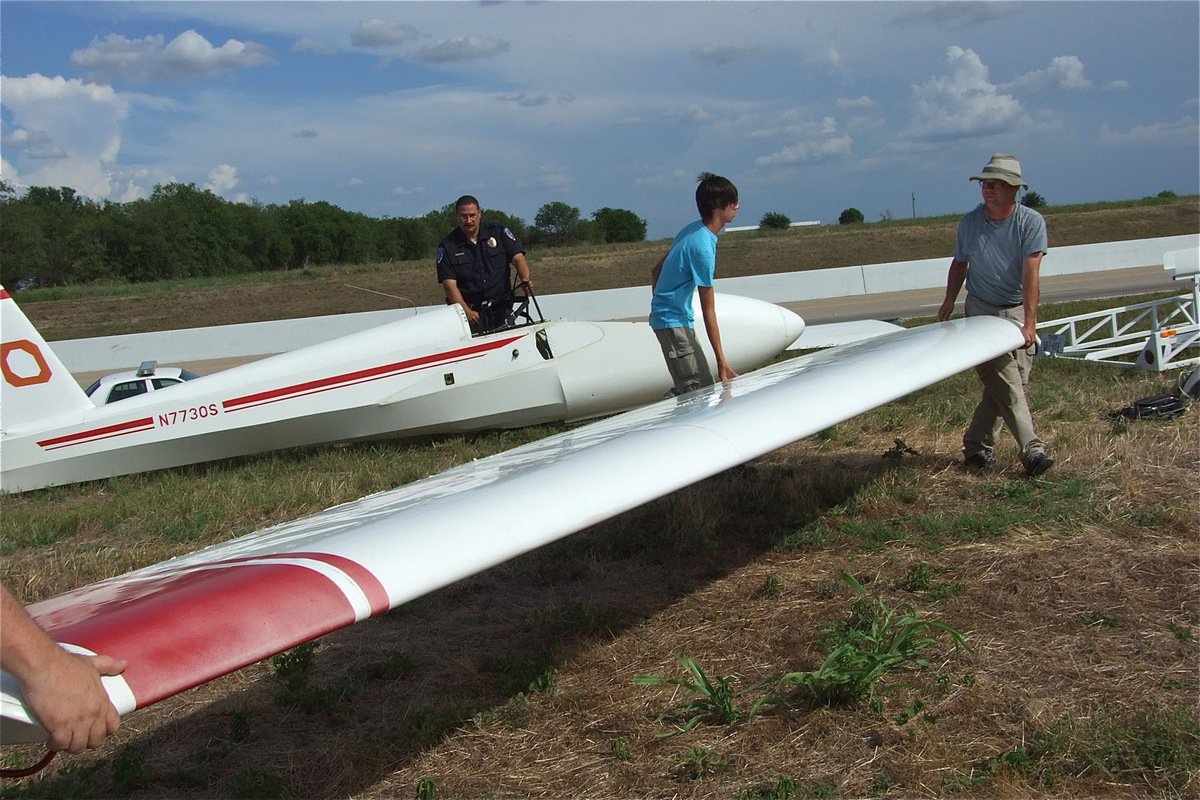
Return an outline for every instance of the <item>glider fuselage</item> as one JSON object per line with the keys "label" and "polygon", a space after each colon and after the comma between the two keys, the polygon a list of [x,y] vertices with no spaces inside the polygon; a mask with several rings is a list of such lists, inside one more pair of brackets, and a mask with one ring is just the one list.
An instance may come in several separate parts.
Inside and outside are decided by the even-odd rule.
{"label": "glider fuselage", "polygon": [[[656,340],[646,323],[551,321],[473,337],[459,308],[446,307],[327,342],[236,367],[158,391],[103,406],[59,396],[44,404],[37,403],[37,393],[54,391],[50,374],[62,367],[36,332],[22,337],[23,314],[10,297],[3,298],[5,351],[1,490],[13,492],[298,446],[375,438],[469,431],[578,420],[619,411],[661,398],[671,384]],[[795,340],[804,326],[799,317],[775,305],[724,295],[717,304],[727,356],[736,369],[748,370],[768,362]]]}

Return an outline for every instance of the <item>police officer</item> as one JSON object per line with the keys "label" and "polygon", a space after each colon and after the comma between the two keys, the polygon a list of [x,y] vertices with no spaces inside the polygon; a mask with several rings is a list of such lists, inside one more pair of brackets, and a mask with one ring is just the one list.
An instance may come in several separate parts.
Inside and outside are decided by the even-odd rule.
{"label": "police officer", "polygon": [[458,304],[463,308],[474,331],[483,332],[502,326],[512,311],[512,292],[509,275],[509,263],[515,267],[522,285],[528,289],[532,284],[524,249],[507,226],[483,222],[477,198],[465,194],[456,201],[455,210],[458,226],[439,244],[436,255],[438,280],[443,286],[448,304]]}

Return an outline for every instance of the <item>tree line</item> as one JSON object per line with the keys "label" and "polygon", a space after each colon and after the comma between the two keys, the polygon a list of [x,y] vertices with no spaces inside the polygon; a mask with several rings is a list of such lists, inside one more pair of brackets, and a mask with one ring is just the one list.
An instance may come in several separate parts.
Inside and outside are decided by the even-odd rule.
{"label": "tree line", "polygon": [[[432,259],[438,242],[456,226],[453,203],[416,218],[375,218],[321,201],[292,200],[285,205],[231,202],[193,184],[174,183],[157,186],[148,198],[126,202],[96,201],[82,197],[69,187],[30,187],[19,197],[10,185],[0,182],[0,283],[14,289],[30,285],[53,286],[112,280],[136,282],[306,268],[312,266]],[[542,205],[532,226],[517,216],[485,208],[485,219],[506,224],[526,246],[560,246],[572,244],[644,241],[647,222],[627,209],[601,208],[585,220],[578,209],[560,201]]]}

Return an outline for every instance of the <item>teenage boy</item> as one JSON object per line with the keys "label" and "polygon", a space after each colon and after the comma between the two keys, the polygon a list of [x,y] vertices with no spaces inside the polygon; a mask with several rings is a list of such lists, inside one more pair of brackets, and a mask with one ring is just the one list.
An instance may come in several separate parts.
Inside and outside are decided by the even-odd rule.
{"label": "teenage boy", "polygon": [[695,196],[700,218],[684,227],[675,238],[669,251],[652,270],[653,294],[649,322],[657,337],[674,384],[671,394],[679,395],[713,383],[713,377],[694,331],[693,294],[698,293],[706,332],[716,358],[717,376],[721,381],[728,381],[737,375],[727,361],[723,351],[716,312],[713,284],[716,266],[717,234],[736,217],[739,207],[737,188],[728,179],[706,172],[701,174]]}

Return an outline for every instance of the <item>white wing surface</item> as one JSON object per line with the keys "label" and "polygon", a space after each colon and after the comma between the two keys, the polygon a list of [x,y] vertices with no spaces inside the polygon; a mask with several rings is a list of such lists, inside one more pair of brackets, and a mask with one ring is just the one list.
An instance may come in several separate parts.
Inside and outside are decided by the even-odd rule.
{"label": "white wing surface", "polygon": [[[129,659],[129,667],[109,693],[124,714],[403,603],[864,412],[1022,345],[1020,330],[1005,320],[980,316],[900,332],[777,364],[675,400],[667,400],[455,468],[447,472],[34,604],[29,611],[60,643]],[[2,738],[7,742],[42,740],[45,734],[29,721],[14,683],[5,675]],[[477,525],[482,513],[493,523]]]}

